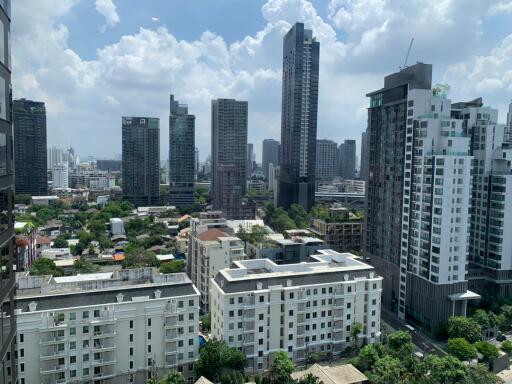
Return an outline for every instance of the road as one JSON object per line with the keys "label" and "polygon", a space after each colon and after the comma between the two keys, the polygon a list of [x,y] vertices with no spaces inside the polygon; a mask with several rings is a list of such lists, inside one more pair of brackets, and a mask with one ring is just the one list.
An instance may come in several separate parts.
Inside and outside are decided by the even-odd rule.
{"label": "road", "polygon": [[[412,335],[412,340],[418,351],[424,354],[435,354],[439,356],[443,356],[447,354],[440,346],[427,336],[415,328],[415,331],[411,333]],[[381,320],[391,328],[396,331],[398,330],[409,331],[405,325],[407,324],[404,320],[400,319],[397,315],[383,308],[381,311]]]}

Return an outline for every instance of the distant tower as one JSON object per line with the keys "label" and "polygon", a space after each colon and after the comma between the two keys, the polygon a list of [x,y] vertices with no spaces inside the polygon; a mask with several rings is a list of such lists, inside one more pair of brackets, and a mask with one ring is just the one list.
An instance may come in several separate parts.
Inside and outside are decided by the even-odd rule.
{"label": "distant tower", "polygon": [[367,145],[367,133],[365,130],[363,133],[362,131],[361,142],[360,164],[359,178],[362,180],[366,180],[367,178],[367,155],[368,157],[367,150],[368,146]]}
{"label": "distant tower", "polygon": [[222,210],[226,218],[233,219],[254,219],[254,212],[247,202],[246,196],[247,154],[248,105],[247,101],[239,101],[232,99],[218,99],[212,101],[212,133],[211,137],[212,143],[211,149],[212,163],[212,187],[211,192],[212,202],[215,209]]}
{"label": "distant tower", "polygon": [[160,132],[159,127],[159,119],[147,117],[122,117],[122,157],[123,199],[132,203],[136,206],[154,206],[159,204],[160,168],[159,136]]}
{"label": "distant tower", "polygon": [[196,172],[195,124],[195,116],[188,113],[188,107],[174,100],[174,95],[170,95],[169,137],[169,171],[170,193],[170,204],[178,207],[193,206],[194,202],[194,183]]}
{"label": "distant tower", "polygon": [[283,48],[282,93],[281,142],[282,150],[280,164],[281,168],[279,194],[278,200],[281,207],[289,208],[291,204],[297,203],[309,211],[314,204],[315,182],[316,152],[317,118],[320,44],[316,41],[311,30],[304,29],[304,24],[296,23],[284,37]]}
{"label": "distant tower", "polygon": [[272,139],[264,139],[262,145],[262,167],[265,178],[269,180],[269,164],[273,164],[276,168],[279,164],[279,141]]}
{"label": "distant tower", "polygon": [[14,143],[15,173],[15,186],[16,194],[44,195],[48,195],[47,162],[47,141],[46,114],[45,103],[23,99],[13,100],[13,121]]}
{"label": "distant tower", "polygon": [[355,178],[356,151],[356,144],[355,140],[345,140],[339,147],[339,168],[340,170],[339,175],[344,179],[350,180]]}

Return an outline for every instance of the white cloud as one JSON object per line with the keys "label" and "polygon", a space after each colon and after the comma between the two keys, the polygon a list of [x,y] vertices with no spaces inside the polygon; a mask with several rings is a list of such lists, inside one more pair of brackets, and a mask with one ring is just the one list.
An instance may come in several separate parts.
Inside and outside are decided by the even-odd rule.
{"label": "white cloud", "polygon": [[508,1],[503,2],[500,2],[494,5],[489,8],[489,13],[490,15],[494,15],[502,13],[512,13],[512,1]]}
{"label": "white cloud", "polygon": [[159,20],[159,18],[157,17],[151,17],[151,21],[156,22],[160,21]]}
{"label": "white cloud", "polygon": [[[265,24],[261,29],[230,44],[213,32],[205,31],[196,40],[180,40],[165,28],[141,28],[135,33],[123,36],[116,42],[99,48],[93,60],[84,60],[69,45],[68,28],[58,22],[77,2],[27,0],[13,3],[14,19],[20,21],[13,24],[13,88],[15,97],[31,97],[48,102],[49,144],[64,145],[74,144],[82,155],[112,156],[121,152],[120,123],[121,115],[147,115],[161,118],[161,154],[165,159],[168,146],[168,96],[172,92],[178,100],[189,105],[189,111],[196,115],[196,141],[203,159],[210,149],[210,100],[219,97],[232,97],[249,101],[249,136],[259,157],[261,140],[270,137],[280,139],[281,79],[282,37],[295,21],[303,21],[321,43],[318,132],[319,139],[327,137],[339,141],[349,138],[358,138],[366,125],[367,92],[381,87],[384,75],[396,70],[403,61],[411,35],[416,38],[410,61],[421,60],[435,64],[435,68],[451,65],[445,76],[445,81],[465,91],[465,99],[474,98],[481,88],[501,92],[512,85],[510,42],[505,41],[488,56],[472,57],[472,53],[478,44],[481,32],[481,17],[489,10],[479,2],[412,0],[331,0],[327,18],[322,18],[311,2],[304,0],[270,0],[261,8]],[[102,12],[110,26],[120,21],[112,1],[102,1],[113,5]],[[468,86],[472,77],[481,87]]]}
{"label": "white cloud", "polygon": [[106,28],[115,26],[120,20],[119,16],[116,10],[116,7],[112,0],[95,0],[95,5],[96,11],[102,15],[105,18],[106,24],[101,27],[100,30],[102,33],[105,32]]}

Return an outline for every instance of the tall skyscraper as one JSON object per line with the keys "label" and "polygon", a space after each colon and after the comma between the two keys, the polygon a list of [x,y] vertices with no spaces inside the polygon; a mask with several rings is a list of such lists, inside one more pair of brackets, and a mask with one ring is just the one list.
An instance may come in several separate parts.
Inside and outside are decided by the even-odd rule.
{"label": "tall skyscraper", "polygon": [[470,101],[452,104],[452,117],[461,119],[467,133],[471,140],[471,153],[473,157],[472,197],[470,206],[471,214],[471,222],[469,244],[469,271],[470,287],[479,292],[497,292],[503,295],[512,295],[512,285],[509,280],[512,273],[512,237],[506,235],[512,233],[512,164],[512,146],[505,141],[508,126],[497,124],[498,116],[498,111],[483,105],[482,98]]}
{"label": "tall skyscraper", "polygon": [[317,120],[320,43],[316,41],[311,30],[304,29],[304,24],[296,23],[284,37],[283,46],[282,94],[280,184],[278,197],[279,205],[289,209],[291,204],[298,203],[309,211],[314,204],[315,182]]}
{"label": "tall skyscraper", "polygon": [[511,100],[507,114],[506,125],[509,129],[512,129],[512,100]]}
{"label": "tall skyscraper", "polygon": [[45,103],[23,99],[13,100],[13,121],[14,143],[15,173],[15,186],[16,194],[27,194],[39,196],[48,194],[47,163],[47,142],[46,119]]}
{"label": "tall skyscraper", "polygon": [[57,164],[53,165],[52,170],[52,179],[53,183],[52,184],[54,188],[60,188],[65,189],[69,188],[68,163],[60,163],[62,164]]}
{"label": "tall skyscraper", "polygon": [[188,113],[188,107],[174,100],[174,95],[170,95],[169,137],[169,172],[170,194],[170,204],[179,207],[194,206],[194,187],[196,158],[195,137],[195,116]]}
{"label": "tall skyscraper", "polygon": [[432,65],[417,63],[385,78],[384,88],[369,94],[370,104],[368,120],[369,172],[366,187],[366,205],[364,250],[374,266],[384,275],[383,305],[432,333],[437,334],[450,316],[466,314],[467,300],[480,297],[469,290],[466,275],[469,208],[471,195],[471,170],[470,139],[464,131],[462,121],[452,118],[450,101],[431,88]]}
{"label": "tall skyscraper", "polygon": [[196,146],[194,156],[195,162],[194,167],[195,173],[194,180],[196,180],[198,179],[199,169],[199,163],[200,165],[199,158],[199,150]]}
{"label": "tall skyscraper", "polygon": [[356,144],[355,140],[345,140],[344,143],[340,144],[338,151],[339,151],[338,163],[339,165],[339,175],[344,179],[350,180],[355,178],[356,159]]}
{"label": "tall skyscraper", "polygon": [[273,164],[274,168],[279,165],[279,141],[272,139],[264,139],[262,145],[262,165],[264,177],[268,180],[269,178],[269,164]]}
{"label": "tall skyscraper", "polygon": [[337,171],[336,163],[337,155],[337,143],[331,140],[321,139],[323,140],[317,140],[316,151],[316,175],[317,179],[328,179],[332,178],[336,175]]}
{"label": "tall skyscraper", "polygon": [[366,131],[364,131],[363,133],[362,131],[361,142],[360,167],[359,176],[360,179],[366,181],[367,177],[367,168],[368,160],[367,162],[368,152],[367,154],[368,147],[367,140],[368,140]]}
{"label": "tall skyscraper", "polygon": [[[0,49],[0,212],[1,216],[0,225],[0,248],[2,264],[2,272],[0,276],[0,297],[2,328],[2,336],[0,340],[0,383],[17,383],[17,372],[15,354],[16,326],[14,310],[15,285],[14,226],[14,218],[12,213],[14,197],[14,165],[12,159],[12,149],[13,137],[11,119],[11,98],[10,91],[11,87],[10,36],[10,2],[0,2],[0,16],[2,28],[2,33]],[[46,158],[43,166],[46,172]]]}
{"label": "tall skyscraper", "polygon": [[211,146],[212,164],[212,187],[211,191],[212,203],[215,209],[223,211],[225,217],[229,219],[239,219],[254,218],[254,209],[246,199],[247,150],[248,110],[248,103],[244,101],[239,101],[232,99],[218,99],[212,101],[212,142]]}
{"label": "tall skyscraper", "polygon": [[160,168],[159,133],[159,119],[146,117],[122,117],[122,163],[123,199],[132,203],[136,206],[154,206],[159,204]]}
{"label": "tall skyscraper", "polygon": [[252,143],[248,143],[247,146],[247,177],[249,177],[252,175],[253,171],[254,150],[254,147]]}
{"label": "tall skyscraper", "polygon": [[47,149],[47,168],[48,170],[52,170],[54,165],[62,164],[64,161],[64,150],[54,147]]}

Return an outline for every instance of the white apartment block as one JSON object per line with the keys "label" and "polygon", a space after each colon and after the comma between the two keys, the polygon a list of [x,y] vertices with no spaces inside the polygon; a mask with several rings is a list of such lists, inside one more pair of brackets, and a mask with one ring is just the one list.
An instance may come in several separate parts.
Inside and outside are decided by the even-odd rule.
{"label": "white apartment block", "polygon": [[267,259],[236,261],[234,267],[221,270],[211,282],[211,303],[212,337],[224,340],[232,347],[238,348],[245,353],[248,359],[247,372],[259,372],[268,369],[273,352],[286,350],[295,364],[305,363],[309,353],[324,352],[338,355],[346,348],[354,343],[351,333],[354,323],[360,323],[364,328],[357,341],[372,343],[378,341],[380,336],[381,277],[376,274],[373,267],[363,262],[357,257],[348,253],[339,253],[332,250],[320,250],[312,258],[312,262],[278,265]]}
{"label": "white apartment block", "polygon": [[[418,316],[427,311],[420,306],[435,306],[436,301],[442,302],[447,299],[451,302],[450,315],[465,315],[468,300],[480,297],[466,289],[467,258],[469,238],[469,211],[471,203],[471,180],[472,158],[470,154],[470,138],[464,131],[462,121],[451,117],[451,101],[443,96],[437,96],[429,89],[410,89],[408,95],[404,182],[399,296],[399,315],[405,315],[405,302],[415,302],[408,312]],[[422,303],[420,297],[430,288],[421,280],[434,284],[436,291],[431,303]],[[408,279],[408,272],[420,279]]]}
{"label": "white apartment block", "polygon": [[66,163],[63,163],[59,164],[54,164],[52,168],[52,178],[53,184],[52,184],[54,188],[66,189],[69,188],[68,168],[68,164]]}
{"label": "white apartment block", "polygon": [[501,124],[497,124],[498,116],[498,110],[483,106],[482,99],[477,99],[470,102],[455,104],[457,117],[462,120],[464,126],[471,138],[471,148],[473,156],[473,192],[471,216],[471,236],[469,246],[470,272],[469,278],[477,289],[484,289],[482,285],[493,284],[492,289],[508,295],[512,294],[512,285],[510,281],[512,277],[512,237],[506,235],[512,233],[512,179],[512,143],[507,142],[507,127]]}
{"label": "white apartment block", "polygon": [[172,369],[182,372],[193,383],[193,363],[198,353],[199,292],[184,273],[163,275],[151,268],[139,269],[65,277],[41,277],[17,276],[19,288],[16,293],[17,353],[20,384],[43,383],[145,383],[148,377],[156,374],[159,378]]}

